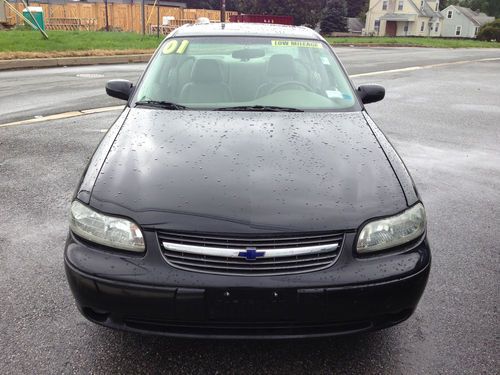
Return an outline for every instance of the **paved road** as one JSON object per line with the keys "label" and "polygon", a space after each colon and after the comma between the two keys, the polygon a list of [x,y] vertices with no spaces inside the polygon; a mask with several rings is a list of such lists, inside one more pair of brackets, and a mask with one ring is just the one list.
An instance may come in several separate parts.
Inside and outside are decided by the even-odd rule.
{"label": "paved road", "polygon": [[[146,64],[129,64],[119,65],[55,68],[35,70],[7,71],[0,72],[0,124],[45,115],[69,111],[119,105],[124,102],[106,96],[104,89],[105,82],[111,79],[118,78],[136,81]],[[472,60],[495,57],[500,59],[500,49],[439,49],[417,48],[352,48],[340,47],[335,49],[350,74],[357,74],[376,71],[395,69],[457,61]]]}
{"label": "paved road", "polygon": [[175,373],[215,374],[219,373],[282,374],[318,373],[333,374],[496,374],[499,368],[498,351],[499,322],[497,309],[499,297],[498,278],[499,267],[498,242],[500,195],[500,88],[499,61],[450,66],[355,79],[359,83],[375,80],[387,87],[388,95],[384,101],[369,106],[369,111],[401,153],[415,179],[428,211],[430,241],[433,249],[433,266],[427,290],[414,316],[401,325],[383,331],[350,337],[290,342],[218,342],[197,340],[176,340],[116,332],[93,325],[82,318],[75,308],[62,268],[62,252],[67,229],[67,214],[71,195],[90,154],[117,113],[104,113],[76,118],[0,129],[0,374],[93,373],[97,374],[124,373],[142,374]]}

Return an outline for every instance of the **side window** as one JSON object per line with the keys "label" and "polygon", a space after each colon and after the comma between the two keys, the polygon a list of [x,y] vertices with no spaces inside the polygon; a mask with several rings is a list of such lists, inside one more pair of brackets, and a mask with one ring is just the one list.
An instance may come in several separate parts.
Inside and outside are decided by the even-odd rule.
{"label": "side window", "polygon": [[404,1],[402,0],[400,0],[398,4],[398,10],[401,11],[403,10],[404,5]]}
{"label": "side window", "polygon": [[382,4],[382,10],[387,10],[388,8],[388,1],[386,0],[384,0]]}
{"label": "side window", "polygon": [[453,11],[451,10],[449,10],[447,14],[447,18],[450,19],[454,18],[453,17]]}
{"label": "side window", "polygon": [[438,32],[439,30],[439,23],[436,23],[435,28],[435,32]]}
{"label": "side window", "polygon": [[422,22],[421,25],[420,31],[423,32],[425,28],[425,22]]}
{"label": "side window", "polygon": [[461,31],[462,27],[460,26],[456,26],[456,30],[455,34],[456,36],[460,36],[461,35]]}
{"label": "side window", "polygon": [[374,27],[376,31],[377,29],[377,32],[380,28],[380,20],[375,20]]}

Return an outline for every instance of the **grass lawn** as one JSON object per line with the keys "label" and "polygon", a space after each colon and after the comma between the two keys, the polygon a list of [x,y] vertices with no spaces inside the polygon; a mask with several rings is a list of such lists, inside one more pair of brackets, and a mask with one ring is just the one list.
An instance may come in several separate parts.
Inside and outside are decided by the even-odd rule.
{"label": "grass lawn", "polygon": [[136,53],[152,52],[158,45],[162,38],[158,39],[154,36],[144,36],[134,33],[121,32],[47,31],[49,39],[45,40],[39,32],[34,30],[26,29],[18,30],[0,31],[0,59],[61,56],[85,56],[94,55]]}
{"label": "grass lawn", "polygon": [[[155,49],[163,37],[159,40],[154,36],[143,36],[135,33],[119,32],[92,32],[48,31],[49,39],[45,40],[38,31],[27,29],[17,29],[8,31],[0,31],[0,59],[33,58],[72,56],[85,56],[150,53]],[[484,42],[473,40],[460,40],[433,38],[400,38],[378,37],[364,37],[342,38],[328,38],[329,43],[335,44],[372,45],[395,45],[450,48],[478,48],[493,47],[500,48],[500,43]]]}
{"label": "grass lawn", "polygon": [[500,48],[500,42],[493,42],[479,41],[471,39],[460,39],[420,37],[337,37],[330,37],[326,39],[333,45],[338,44],[369,45],[376,45],[389,46],[393,45],[422,47],[443,48]]}

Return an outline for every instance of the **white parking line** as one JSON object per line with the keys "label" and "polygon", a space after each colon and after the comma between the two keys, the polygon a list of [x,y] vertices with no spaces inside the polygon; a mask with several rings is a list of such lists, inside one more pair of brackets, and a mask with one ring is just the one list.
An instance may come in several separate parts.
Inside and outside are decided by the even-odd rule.
{"label": "white parking line", "polygon": [[[38,116],[31,119],[25,120],[2,124],[0,124],[0,128],[14,126],[32,124],[52,120],[56,120],[82,116],[84,115],[100,113],[122,109],[124,106],[114,106],[110,107],[105,107],[85,110],[68,112],[45,116]],[[365,77],[386,74],[404,72],[447,66],[456,65],[479,62],[499,61],[500,57],[496,58],[488,58],[472,60],[466,60],[451,62],[427,65],[418,66],[396,69],[363,73],[360,74],[350,75],[351,78]]]}
{"label": "white parking line", "polygon": [[472,60],[464,60],[460,61],[443,63],[426,65],[396,69],[380,71],[371,72],[358,74],[354,75],[350,75],[351,78],[356,78],[361,77],[378,75],[385,74],[402,72],[413,71],[438,67],[448,66],[479,62],[496,61],[500,60],[500,57],[496,58],[488,58]]}
{"label": "white parking line", "polygon": [[113,106],[111,107],[104,107],[92,109],[78,111],[74,111],[45,116],[36,116],[35,118],[3,124],[0,124],[0,128],[5,127],[32,124],[52,120],[56,120],[69,118],[82,116],[84,115],[93,114],[123,109],[124,106]]}

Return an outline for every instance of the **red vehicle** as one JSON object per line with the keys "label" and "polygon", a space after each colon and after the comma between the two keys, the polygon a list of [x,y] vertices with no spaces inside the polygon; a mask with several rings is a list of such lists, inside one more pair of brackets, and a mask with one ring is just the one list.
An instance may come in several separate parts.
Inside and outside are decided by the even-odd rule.
{"label": "red vehicle", "polygon": [[277,24],[290,25],[294,25],[294,17],[292,16],[263,15],[253,14],[241,14],[237,15],[230,15],[230,22],[243,23],[264,23]]}

